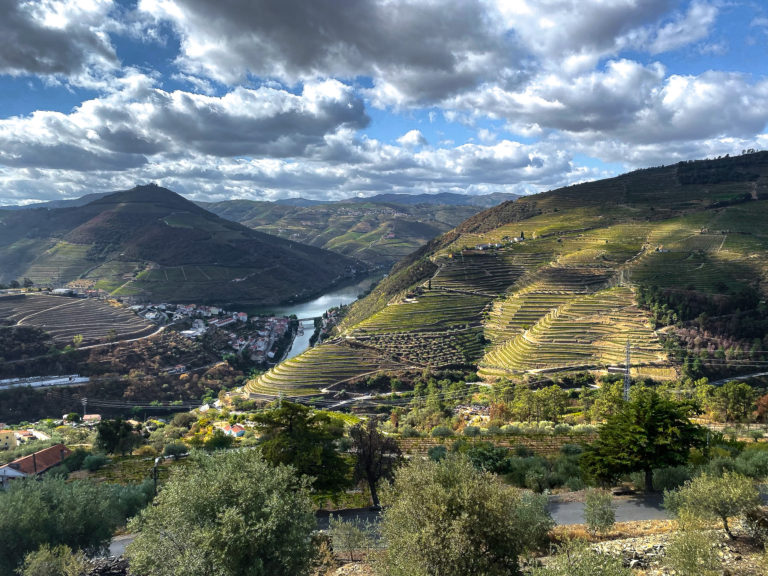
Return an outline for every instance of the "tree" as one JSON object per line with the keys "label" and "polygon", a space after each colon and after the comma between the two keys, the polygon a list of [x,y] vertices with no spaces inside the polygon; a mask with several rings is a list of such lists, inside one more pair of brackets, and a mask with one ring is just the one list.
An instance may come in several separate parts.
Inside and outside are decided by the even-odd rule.
{"label": "tree", "polygon": [[12,574],[27,554],[46,544],[52,546],[63,545],[92,552],[98,551],[108,543],[115,529],[147,502],[148,498],[144,487],[125,487],[87,481],[67,482],[60,478],[46,478],[42,481],[32,480],[13,481],[7,491],[0,490],[0,556],[0,575]]}
{"label": "tree", "polygon": [[607,491],[598,489],[591,488],[586,491],[584,512],[585,522],[589,531],[594,534],[599,532],[604,533],[611,529],[615,523],[615,510],[613,506],[612,497],[611,493]]}
{"label": "tree", "polygon": [[727,535],[733,539],[728,522],[729,517],[744,515],[755,508],[760,504],[759,493],[752,480],[735,472],[725,471],[722,476],[704,474],[687,482],[684,486],[675,491],[665,492],[664,505],[678,516],[689,516],[696,519],[705,520],[715,519],[720,520]]}
{"label": "tree", "polygon": [[282,401],[281,406],[257,415],[255,420],[262,430],[262,440],[260,444],[265,459],[272,464],[285,464],[293,466],[298,473],[314,478],[313,486],[320,490],[332,490],[341,488],[348,483],[349,465],[336,449],[336,442],[344,435],[343,425],[338,421],[334,420],[326,413],[316,412],[303,405]]}
{"label": "tree", "polygon": [[44,543],[39,549],[26,555],[23,565],[17,571],[18,576],[79,576],[87,571],[85,556],[82,552],[74,552],[67,546],[61,545],[52,547]]}
{"label": "tree", "polygon": [[82,334],[77,334],[72,338],[74,348],[79,348],[83,341],[83,337]]}
{"label": "tree", "polygon": [[353,443],[352,447],[356,454],[355,475],[358,480],[364,480],[368,483],[374,508],[379,508],[380,504],[377,489],[377,482],[382,478],[388,478],[391,474],[394,466],[401,454],[399,447],[395,439],[383,435],[378,429],[376,421],[371,418],[364,424],[358,424],[349,431]]}
{"label": "tree", "polygon": [[34,283],[30,278],[26,277],[23,280],[23,287],[28,288],[32,287],[34,284]]}
{"label": "tree", "polygon": [[96,446],[108,453],[115,453],[119,452],[124,455],[132,451],[134,447],[141,443],[142,439],[140,435],[135,432],[129,423],[121,419],[114,420],[102,420],[97,426]]}
{"label": "tree", "polygon": [[752,408],[756,395],[754,389],[747,383],[735,381],[729,381],[720,387],[715,389],[714,394],[716,404],[719,410],[724,416],[725,422],[734,421],[740,422],[745,421],[748,417]]}
{"label": "tree", "polygon": [[175,470],[155,501],[155,505],[147,508],[129,523],[129,530],[137,532],[137,537],[126,551],[133,572],[149,576],[299,576],[307,574],[312,557],[311,535],[316,526],[306,478],[299,478],[289,466],[270,466],[256,449],[194,454],[185,470]]}
{"label": "tree", "polygon": [[454,455],[437,462],[417,460],[397,470],[393,486],[384,492],[389,504],[382,514],[381,533],[388,546],[376,563],[376,573],[389,576],[488,576],[518,574],[518,556],[525,551],[540,545],[553,524],[546,510],[546,497],[506,487],[492,474],[478,470],[464,457]]}
{"label": "tree", "polygon": [[566,542],[558,548],[558,552],[545,567],[535,568],[530,572],[530,576],[632,576],[632,569],[624,567],[621,558],[599,552],[593,549],[585,542],[576,540]]}
{"label": "tree", "polygon": [[665,399],[654,390],[642,389],[637,391],[633,399],[624,405],[618,413],[610,417],[601,428],[598,437],[592,445],[587,447],[582,457],[582,464],[587,471],[603,482],[613,481],[623,474],[640,471],[645,474],[645,489],[649,492],[653,490],[652,475],[653,469],[680,465],[687,463],[691,447],[703,446],[706,436],[703,428],[691,422],[689,418],[693,410],[690,405]]}

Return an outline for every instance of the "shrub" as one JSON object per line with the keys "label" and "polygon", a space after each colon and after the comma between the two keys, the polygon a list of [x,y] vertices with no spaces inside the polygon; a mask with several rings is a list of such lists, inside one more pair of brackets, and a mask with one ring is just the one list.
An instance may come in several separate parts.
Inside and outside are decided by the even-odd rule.
{"label": "shrub", "polygon": [[420,435],[418,431],[412,426],[408,425],[403,425],[400,429],[400,435],[404,438],[419,437]]}
{"label": "shrub", "polygon": [[[475,437],[479,436],[481,432],[479,427],[473,426],[466,426],[463,431],[463,435],[469,437]],[[433,431],[433,437],[434,435],[434,429]]]}
{"label": "shrub", "polygon": [[568,424],[562,423],[558,423],[560,424],[555,425],[552,432],[556,435],[567,435],[572,433],[572,427]]}
{"label": "shrub", "polygon": [[329,535],[331,539],[334,551],[340,554],[348,553],[350,562],[355,560],[354,553],[363,551],[367,554],[372,546],[374,531],[374,527],[370,521],[360,522],[351,519],[347,520],[330,515]]}
{"label": "shrub", "polygon": [[717,538],[710,532],[702,530],[701,527],[684,522],[679,530],[673,534],[666,549],[664,563],[668,567],[675,571],[679,576],[715,576],[721,574],[721,565],[717,548],[713,545]]}
{"label": "shrub", "polygon": [[733,464],[736,472],[754,479],[765,479],[768,475],[768,451],[764,450],[754,450],[750,449],[743,452],[736,458]]}
{"label": "shrub", "polygon": [[615,512],[611,493],[604,490],[591,488],[586,490],[584,513],[585,523],[588,529],[592,534],[608,532],[615,525]]}
{"label": "shrub", "polygon": [[166,445],[163,450],[163,455],[175,459],[184,454],[188,453],[189,450],[185,444],[179,442],[175,442]]}
{"label": "shrub", "polygon": [[759,493],[752,480],[740,474],[726,471],[721,477],[704,474],[688,482],[678,490],[664,493],[664,505],[678,516],[702,520],[720,520],[726,533],[729,537],[733,538],[728,522],[729,517],[742,516],[758,506],[760,502]]}
{"label": "shrub", "polygon": [[593,549],[585,542],[572,540],[565,543],[558,548],[558,552],[545,567],[535,568],[530,572],[530,576],[632,576],[632,569],[624,567],[621,558],[601,553]]}
{"label": "shrub", "polygon": [[443,459],[447,456],[448,452],[447,447],[440,445],[438,446],[434,446],[429,448],[427,454],[431,461],[439,461]]}
{"label": "shrub", "polygon": [[416,459],[397,471],[393,486],[387,491],[385,499],[391,502],[382,515],[381,532],[388,546],[376,563],[376,573],[388,576],[410,576],[436,574],[447,576],[518,574],[518,557],[521,553],[541,545],[553,524],[546,510],[546,497],[539,497],[504,487],[493,474],[477,470],[467,459],[459,455],[453,455],[438,463]]}
{"label": "shrub", "polygon": [[585,485],[583,481],[580,477],[576,476],[572,476],[566,480],[565,484],[568,489],[572,491],[578,491],[584,489]]}
{"label": "shrub", "polygon": [[17,572],[21,576],[79,576],[87,571],[86,560],[82,552],[74,552],[67,546],[61,545],[52,547],[44,543],[40,548],[27,554],[22,565]]}
{"label": "shrub", "polygon": [[438,438],[450,437],[454,435],[453,430],[446,426],[440,425],[434,427],[431,431],[431,436]]}
{"label": "shrub", "polygon": [[692,469],[687,466],[678,466],[656,469],[653,472],[653,487],[655,491],[663,491],[676,489],[692,478]]}
{"label": "shrub", "polygon": [[107,464],[109,460],[105,454],[96,452],[90,454],[83,460],[82,467],[87,470],[92,472],[98,470]]}

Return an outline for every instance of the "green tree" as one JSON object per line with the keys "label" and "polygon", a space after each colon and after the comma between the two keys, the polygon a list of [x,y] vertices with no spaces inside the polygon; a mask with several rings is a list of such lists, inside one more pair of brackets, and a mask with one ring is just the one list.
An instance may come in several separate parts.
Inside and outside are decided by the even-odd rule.
{"label": "green tree", "polygon": [[79,348],[83,341],[83,337],[82,334],[76,334],[72,340],[74,349],[75,348]]}
{"label": "green tree", "polygon": [[734,538],[728,522],[728,517],[742,516],[757,507],[760,503],[759,493],[753,481],[749,478],[734,472],[725,471],[722,476],[703,474],[689,481],[682,487],[675,491],[665,493],[664,504],[678,516],[689,517],[702,520],[720,520],[724,530],[730,538]]}
{"label": "green tree", "polygon": [[52,547],[44,543],[39,549],[26,555],[23,564],[17,571],[18,576],[79,576],[86,572],[86,563],[84,554],[80,552],[74,552],[67,546],[61,545]]}
{"label": "green tree", "polygon": [[119,452],[124,455],[130,452],[138,445],[142,442],[141,436],[135,432],[129,423],[121,419],[114,420],[102,420],[97,426],[96,446],[104,451],[108,453],[115,453]]}
{"label": "green tree", "polygon": [[566,542],[558,548],[558,552],[546,566],[535,568],[530,572],[530,576],[632,576],[632,569],[624,567],[621,558],[608,554],[604,554],[592,549],[585,541],[573,540]]}
{"label": "green tree", "polygon": [[96,552],[108,543],[115,529],[147,502],[147,492],[141,487],[124,487],[87,481],[67,482],[60,478],[46,478],[42,481],[24,480],[13,482],[7,490],[0,493],[0,574],[12,574],[27,554],[46,544],[53,546],[62,545]]}
{"label": "green tree", "polygon": [[653,490],[653,469],[685,464],[688,460],[690,449],[704,444],[706,436],[703,428],[692,423],[689,418],[692,412],[690,405],[665,399],[654,390],[638,390],[631,402],[626,403],[618,413],[610,417],[600,429],[599,436],[592,445],[588,446],[582,457],[582,464],[588,472],[603,482],[609,482],[624,474],[642,470],[645,476],[645,489],[649,492]]}
{"label": "green tree", "polygon": [[364,424],[357,424],[350,431],[350,436],[352,440],[352,447],[356,455],[355,475],[358,480],[365,480],[368,484],[374,508],[379,508],[380,504],[377,489],[377,484],[380,479],[389,477],[401,454],[399,446],[396,440],[381,433],[378,429],[376,421],[372,417]]}
{"label": "green tree", "polygon": [[417,460],[397,470],[393,486],[384,492],[389,505],[385,508],[381,522],[381,533],[388,546],[376,563],[376,573],[388,576],[486,576],[518,574],[518,555],[541,544],[553,523],[546,510],[546,497],[523,492],[502,485],[496,476],[476,469],[466,458],[454,455],[437,462]]}
{"label": "green tree", "polygon": [[289,466],[270,466],[256,449],[192,455],[189,466],[182,470],[175,470],[155,501],[155,505],[147,508],[128,525],[138,535],[126,551],[133,572],[149,576],[300,576],[308,573],[313,551],[310,537],[316,526],[306,478],[299,478]]}
{"label": "green tree", "polygon": [[756,396],[754,389],[748,384],[744,382],[730,381],[720,387],[715,389],[714,394],[715,404],[727,423],[731,421],[742,422],[747,420],[754,404]]}
{"label": "green tree", "polygon": [[298,473],[314,478],[313,486],[319,490],[334,490],[345,486],[348,482],[350,467],[348,463],[336,449],[336,443],[344,434],[343,424],[324,413],[315,411],[299,404],[283,401],[280,407],[259,414],[254,418],[262,431],[262,440],[260,444],[265,459],[272,464],[285,464],[293,466]]}
{"label": "green tree", "polygon": [[615,525],[615,510],[613,506],[612,496],[610,492],[593,488],[586,490],[584,512],[585,522],[589,531],[594,534],[607,532]]}

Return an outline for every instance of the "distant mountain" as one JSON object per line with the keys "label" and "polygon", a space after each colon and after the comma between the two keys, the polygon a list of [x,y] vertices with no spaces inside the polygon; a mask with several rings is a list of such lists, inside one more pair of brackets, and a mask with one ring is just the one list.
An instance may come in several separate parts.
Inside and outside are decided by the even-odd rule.
{"label": "distant mountain", "polygon": [[365,198],[356,198],[332,202],[322,202],[298,198],[273,202],[237,200],[200,204],[207,209],[225,218],[242,223],[248,227],[355,257],[374,265],[390,266],[435,237],[449,230],[482,209],[518,197],[511,194],[493,194],[476,196],[448,193],[436,194],[383,194]]}
{"label": "distant mountain", "polygon": [[37,210],[0,211],[0,281],[29,277],[37,283],[58,285],[68,283],[107,290],[117,295],[142,297],[156,301],[225,303],[236,302],[242,306],[271,304],[311,296],[365,268],[362,263],[325,250],[269,235],[221,218],[165,188],[150,185],[102,196],[83,206]]}
{"label": "distant mountain", "polygon": [[25,205],[18,205],[0,206],[0,210],[22,210],[45,209],[73,207],[83,206],[93,201],[113,193],[114,192],[106,192],[102,193],[91,193],[75,199],[60,200],[56,200]]}
{"label": "distant mountain", "polygon": [[460,206],[476,206],[487,208],[500,204],[506,201],[513,201],[521,196],[507,193],[495,193],[483,195],[475,195],[451,193],[437,193],[435,194],[380,194],[364,198],[350,198],[350,202],[374,203],[385,204],[412,205],[422,204]]}

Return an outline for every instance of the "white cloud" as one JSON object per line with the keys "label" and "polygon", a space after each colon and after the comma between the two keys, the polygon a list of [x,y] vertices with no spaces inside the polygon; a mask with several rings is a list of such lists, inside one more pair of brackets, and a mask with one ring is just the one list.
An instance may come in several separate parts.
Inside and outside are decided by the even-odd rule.
{"label": "white cloud", "polygon": [[413,148],[427,144],[427,140],[421,132],[417,128],[409,131],[397,139],[398,143],[407,148]]}

